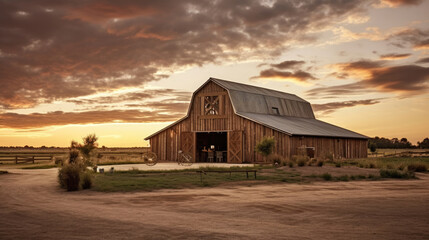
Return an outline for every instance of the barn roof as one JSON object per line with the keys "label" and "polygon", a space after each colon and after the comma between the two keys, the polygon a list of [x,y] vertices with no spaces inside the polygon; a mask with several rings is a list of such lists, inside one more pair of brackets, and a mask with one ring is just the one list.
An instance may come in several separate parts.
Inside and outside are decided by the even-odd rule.
{"label": "barn roof", "polygon": [[278,91],[234,82],[211,78],[209,79],[227,90],[228,92],[235,112],[246,112],[266,114],[275,114],[273,108],[277,109],[279,115],[286,116],[290,116],[306,118],[315,118],[310,103],[299,97],[293,94]]}
{"label": "barn roof", "polygon": [[[228,92],[235,114],[247,119],[289,135],[308,136],[338,137],[345,138],[358,138],[367,139],[368,137],[346,129],[315,119],[310,103],[299,97],[293,94],[278,91],[239,83],[214,78],[210,78],[194,92],[190,104],[187,115],[174,123],[145,138],[146,140],[152,137],[174,125],[184,120],[189,116],[196,93],[211,81],[224,88]],[[279,114],[274,114],[272,111],[273,106],[279,110]]]}
{"label": "barn roof", "polygon": [[345,138],[363,138],[365,139],[369,137],[362,135],[357,133],[331,124],[315,119],[283,116],[262,114],[254,113],[244,113],[238,112],[237,115],[258,123],[265,126],[272,128],[278,131],[283,132],[289,135],[310,136],[338,137]]}

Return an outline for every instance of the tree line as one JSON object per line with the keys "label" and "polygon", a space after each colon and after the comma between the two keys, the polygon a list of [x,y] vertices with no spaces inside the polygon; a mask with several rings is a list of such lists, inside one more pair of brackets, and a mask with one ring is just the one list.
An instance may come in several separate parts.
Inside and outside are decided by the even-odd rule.
{"label": "tree line", "polygon": [[377,137],[371,138],[369,139],[368,144],[368,148],[374,147],[379,148],[401,149],[413,149],[417,148],[424,149],[428,149],[429,147],[429,138],[426,138],[414,145],[410,142],[409,142],[407,138],[391,138],[391,139],[375,136]]}

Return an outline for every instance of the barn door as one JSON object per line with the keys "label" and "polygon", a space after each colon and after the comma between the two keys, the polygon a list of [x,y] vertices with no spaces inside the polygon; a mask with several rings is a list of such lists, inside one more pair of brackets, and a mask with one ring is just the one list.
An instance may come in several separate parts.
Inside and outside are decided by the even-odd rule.
{"label": "barn door", "polygon": [[241,131],[229,131],[228,134],[228,141],[227,139],[228,147],[228,152],[227,159],[229,163],[242,163],[243,161],[243,132]]}
{"label": "barn door", "polygon": [[193,159],[195,159],[195,153],[194,148],[195,144],[195,133],[193,132],[181,132],[181,136],[180,149],[181,150],[185,153],[188,153],[192,155]]}

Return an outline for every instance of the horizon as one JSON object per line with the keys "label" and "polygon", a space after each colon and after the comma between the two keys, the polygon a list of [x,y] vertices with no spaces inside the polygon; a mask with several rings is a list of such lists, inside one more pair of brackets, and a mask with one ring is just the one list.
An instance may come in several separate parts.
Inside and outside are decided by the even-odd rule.
{"label": "horizon", "polygon": [[429,1],[413,0],[380,0],[348,1],[340,4],[335,1],[296,4],[291,1],[268,1],[240,2],[216,1],[152,1],[147,2],[131,1],[112,2],[106,1],[94,1],[75,3],[67,1],[20,2],[8,1],[0,3],[2,41],[0,41],[0,146],[68,147],[72,140],[79,141],[88,134],[97,134],[99,145],[114,148],[148,147],[148,143],[144,138],[185,116],[193,92],[211,77],[217,78],[294,94],[310,102],[317,119],[354,131],[369,137],[406,138],[414,145],[428,137],[429,67]]}

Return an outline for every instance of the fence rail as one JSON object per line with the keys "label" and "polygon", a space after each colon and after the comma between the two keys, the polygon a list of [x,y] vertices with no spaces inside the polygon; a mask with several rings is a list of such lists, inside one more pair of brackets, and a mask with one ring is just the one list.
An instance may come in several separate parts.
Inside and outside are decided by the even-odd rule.
{"label": "fence rail", "polygon": [[33,155],[35,156],[0,156],[0,162],[6,162],[10,161],[11,162],[15,162],[16,164],[21,163],[26,163],[30,162],[35,163],[35,161],[50,161],[54,159],[54,156],[52,155],[49,156],[43,155],[42,156],[38,155],[39,156]]}

